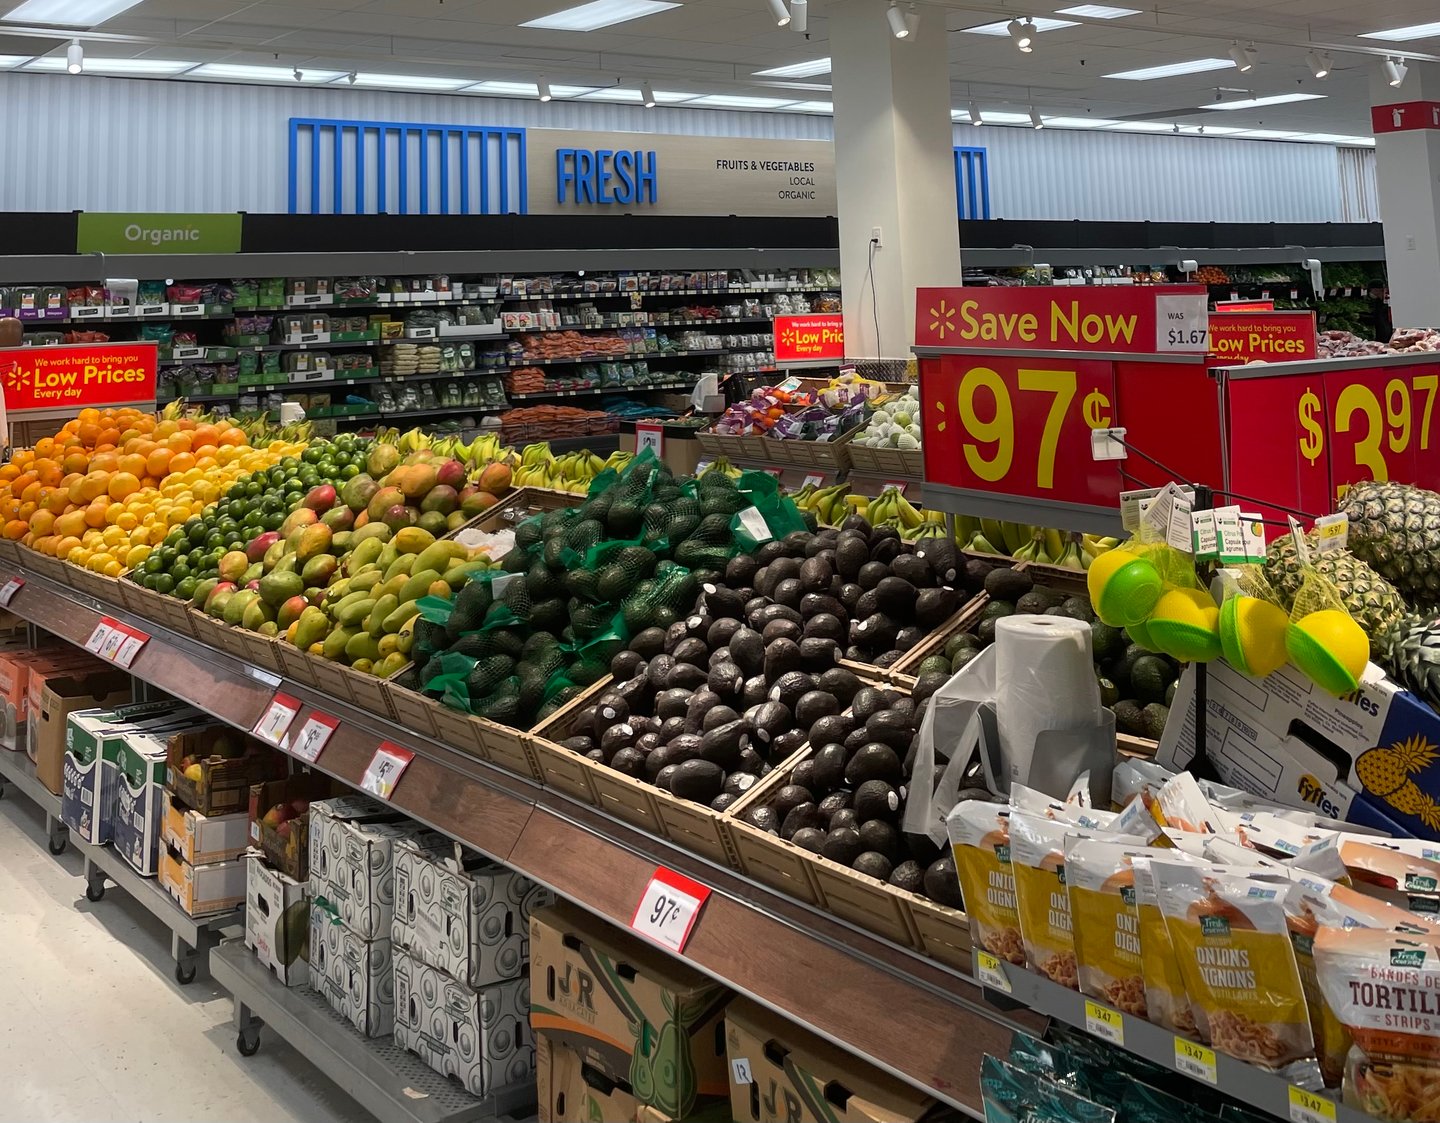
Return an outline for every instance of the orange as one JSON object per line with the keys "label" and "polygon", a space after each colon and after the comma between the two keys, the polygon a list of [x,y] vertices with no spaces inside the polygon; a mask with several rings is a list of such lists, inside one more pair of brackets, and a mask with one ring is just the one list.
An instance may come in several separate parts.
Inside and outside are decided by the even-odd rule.
{"label": "orange", "polygon": [[67,557],[70,551],[82,545],[78,537],[70,536],[66,536],[51,540],[56,544],[55,552],[57,556],[63,557]]}
{"label": "orange", "polygon": [[169,468],[172,474],[183,472],[196,467],[196,458],[189,450],[176,452],[171,459]]}
{"label": "orange", "polygon": [[174,452],[188,452],[192,449],[193,441],[191,435],[187,432],[177,432],[166,440],[166,445]]}
{"label": "orange", "polygon": [[140,490],[140,482],[136,475],[128,472],[118,472],[110,477],[107,490],[109,497],[113,500],[123,500]]}
{"label": "orange", "polygon": [[107,492],[110,476],[108,472],[102,471],[93,471],[83,477],[79,486],[80,501],[87,502],[93,500]]}
{"label": "orange", "polygon": [[64,513],[55,520],[54,529],[57,534],[63,537],[77,537],[84,533],[86,528],[85,513],[83,509]]}
{"label": "orange", "polygon": [[179,431],[179,425],[177,421],[171,419],[167,419],[158,423],[154,429],[154,435],[157,440],[168,438]]}
{"label": "orange", "polygon": [[99,421],[101,416],[100,411],[92,407],[86,407],[81,409],[77,415],[76,420],[81,423],[95,423]]}
{"label": "orange", "polygon": [[247,441],[244,431],[237,427],[233,427],[224,431],[220,436],[220,442],[222,445],[235,446],[245,445]]}
{"label": "orange", "polygon": [[34,468],[41,483],[47,487],[53,487],[59,484],[63,475],[60,465],[51,459],[42,459],[35,462]]}
{"label": "orange", "polygon": [[97,424],[91,423],[82,423],[77,431],[77,435],[84,446],[93,448],[98,441],[99,435],[101,431]]}
{"label": "orange", "polygon": [[147,474],[154,477],[161,478],[168,474],[170,461],[173,454],[171,450],[160,446],[148,455],[147,462]]}
{"label": "orange", "polygon": [[58,487],[50,490],[41,500],[41,506],[46,510],[56,514],[62,514],[70,504],[68,488]]}
{"label": "orange", "polygon": [[35,455],[39,458],[48,458],[52,456],[55,449],[55,442],[53,438],[49,437],[39,439],[35,444],[34,449]]}
{"label": "orange", "polygon": [[33,483],[38,482],[38,475],[28,471],[23,473],[11,482],[10,491],[14,494],[22,494],[25,488]]}
{"label": "orange", "polygon": [[16,513],[16,517],[24,521],[28,522],[38,508],[34,502],[22,502]]}
{"label": "orange", "polygon": [[99,445],[118,446],[121,442],[122,433],[112,425],[101,431],[98,440]]}
{"label": "orange", "polygon": [[100,497],[95,499],[85,508],[83,517],[86,526],[97,529],[107,525],[106,515],[110,500],[106,497]]}
{"label": "orange", "polygon": [[117,467],[119,472],[127,473],[136,477],[145,476],[147,469],[147,457],[133,453],[127,453],[119,458]]}
{"label": "orange", "polygon": [[13,462],[0,466],[0,482],[7,482],[15,478],[21,474],[21,468]]}
{"label": "orange", "polygon": [[91,458],[89,467],[91,471],[115,472],[118,468],[119,456],[114,452],[97,451]]}
{"label": "orange", "polygon": [[[38,502],[41,494],[46,488],[38,479],[26,485],[19,493],[19,496],[23,502],[29,502],[33,503]],[[15,491],[12,487],[12,495]]]}
{"label": "orange", "polygon": [[89,469],[89,457],[81,452],[69,452],[63,458],[61,464],[63,471],[68,474],[75,473],[83,473]]}
{"label": "orange", "polygon": [[0,531],[6,539],[14,540],[18,540],[30,531],[27,523],[17,520],[12,520],[5,523],[2,531]]}
{"label": "orange", "polygon": [[32,545],[35,549],[45,553],[55,555],[56,553],[55,547],[58,541],[55,537],[40,537],[32,539]]}
{"label": "orange", "polygon": [[55,514],[46,510],[42,509],[36,511],[31,517],[28,523],[31,532],[38,536],[44,536],[48,534],[53,526],[56,518]]}

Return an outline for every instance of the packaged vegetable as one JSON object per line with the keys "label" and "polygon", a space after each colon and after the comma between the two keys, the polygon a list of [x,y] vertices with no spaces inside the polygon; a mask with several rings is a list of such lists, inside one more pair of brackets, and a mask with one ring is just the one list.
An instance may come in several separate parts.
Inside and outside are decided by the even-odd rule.
{"label": "packaged vegetable", "polygon": [[[1134,859],[1137,912],[1141,953],[1141,970],[1149,1020],[1171,1032],[1194,1038],[1198,1032],[1184,982],[1159,902],[1149,857]],[[1183,861],[1183,856],[1177,854],[1170,860]]]}
{"label": "packaged vegetable", "polygon": [[1371,839],[1364,841],[1348,837],[1342,839],[1339,846],[1340,857],[1355,886],[1365,894],[1425,917],[1440,919],[1440,865],[1440,861],[1417,856],[1391,840]]}
{"label": "packaged vegetable", "polygon": [[1331,1009],[1353,1038],[1343,1077],[1343,1098],[1348,1105],[1391,1123],[1437,1123],[1440,1119],[1440,936],[1388,932],[1378,929],[1321,927],[1315,938],[1314,949],[1319,985]]}
{"label": "packaged vegetable", "polygon": [[1010,854],[1009,808],[986,801],[960,801],[947,817],[946,823],[974,944],[1015,965],[1024,965],[1025,958],[1016,905]]}
{"label": "packaged vegetable", "polygon": [[1159,787],[1174,774],[1162,766],[1146,760],[1128,758],[1117,762],[1112,777],[1112,804],[1117,811],[1125,807],[1148,787],[1158,792]]}
{"label": "packaged vegetable", "polygon": [[1287,886],[1257,877],[1156,860],[1150,866],[1160,904],[1201,1038],[1220,1052],[1272,1070],[1293,1070],[1292,1080],[1318,1086],[1319,1074],[1313,1060],[1314,1046],[1305,997],[1282,903]]}
{"label": "packaged vegetable", "polygon": [[1120,1123],[1213,1123],[1215,1117],[1198,1105],[1178,1097],[1141,1081],[1131,1081],[1122,1098],[1117,1114]]}
{"label": "packaged vegetable", "polygon": [[1079,989],[1070,910],[1066,886],[1065,849],[1067,833],[1076,831],[1072,824],[1014,810],[1010,818],[1010,853],[1017,911],[1027,967],[1070,989]]}
{"label": "packaged vegetable", "polygon": [[982,1057],[980,1085],[986,1123],[1114,1123],[1115,1112],[1051,1081],[1037,1078],[1034,1074],[993,1056]]}
{"label": "packaged vegetable", "polygon": [[1072,919],[1080,992],[1102,1000],[1125,1013],[1147,1018],[1146,995],[1143,976],[1133,861],[1138,857],[1164,857],[1166,852],[1136,843],[1073,835],[1065,841],[1065,873]]}
{"label": "packaged vegetable", "polygon": [[1214,834],[1226,833],[1224,823],[1201,790],[1194,776],[1188,773],[1180,773],[1169,778],[1161,787],[1156,799],[1159,809],[1157,820],[1164,826],[1176,827],[1190,832]]}

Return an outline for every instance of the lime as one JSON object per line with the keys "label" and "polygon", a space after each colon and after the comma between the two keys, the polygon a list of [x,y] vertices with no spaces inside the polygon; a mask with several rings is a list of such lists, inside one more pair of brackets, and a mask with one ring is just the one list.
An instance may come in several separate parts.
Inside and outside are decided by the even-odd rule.
{"label": "lime", "polygon": [[171,550],[172,552],[187,540],[185,531],[181,527],[176,527],[169,532],[164,541],[163,545]]}
{"label": "lime", "polygon": [[146,558],[142,566],[143,570],[146,574],[155,574],[160,572],[164,569],[165,565],[163,557],[158,552]]}
{"label": "lime", "polygon": [[176,583],[173,594],[185,600],[190,600],[193,596],[197,582],[194,577],[188,577],[183,580]]}
{"label": "lime", "polygon": [[212,549],[223,547],[228,541],[228,537],[219,531],[215,530],[210,532],[203,540],[205,546]]}
{"label": "lime", "polygon": [[163,595],[172,593],[175,589],[176,582],[172,576],[163,574],[157,576],[155,585],[153,586],[153,590]]}
{"label": "lime", "polygon": [[315,464],[323,458],[325,454],[324,449],[317,444],[309,447],[303,452],[301,458],[304,463]]}
{"label": "lime", "polygon": [[277,531],[283,523],[285,517],[282,513],[277,512],[264,515],[260,524],[267,531]]}
{"label": "lime", "polygon": [[197,518],[192,518],[184,524],[188,540],[193,544],[197,545],[204,541],[208,531],[203,521]]}
{"label": "lime", "polygon": [[338,469],[338,478],[347,481],[354,478],[359,475],[362,469],[354,463],[347,463]]}
{"label": "lime", "polygon": [[169,575],[162,575],[177,584],[182,581],[191,576],[191,567],[183,562],[178,562]]}

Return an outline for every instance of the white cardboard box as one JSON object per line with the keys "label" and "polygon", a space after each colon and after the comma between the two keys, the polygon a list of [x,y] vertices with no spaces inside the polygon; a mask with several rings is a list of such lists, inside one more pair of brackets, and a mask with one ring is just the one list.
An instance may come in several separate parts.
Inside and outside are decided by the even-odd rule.
{"label": "white cardboard box", "polygon": [[170,849],[162,848],[160,854],[159,881],[187,914],[196,917],[207,916],[235,909],[244,902],[246,888],[246,870],[244,861],[240,860],[196,866],[186,862]]}
{"label": "white cardboard box", "polygon": [[249,827],[248,812],[239,812],[227,815],[207,816],[187,807],[172,794],[167,794],[161,822],[162,842],[193,866],[234,860],[242,855],[248,847]]}
{"label": "white cardboard box", "polygon": [[390,939],[394,907],[394,872],[392,848],[397,839],[415,838],[425,845],[452,845],[444,837],[402,818],[394,809],[369,798],[347,796],[310,803],[310,876],[312,897],[328,900],[344,923],[364,940]]}
{"label": "white cardboard box", "polygon": [[116,784],[112,844],[119,855],[142,876],[151,877],[157,874],[162,807],[165,801],[166,746],[163,741],[141,734],[126,736],[116,756]]}
{"label": "white cardboard box", "polygon": [[549,892],[514,871],[473,853],[464,855],[463,868],[456,859],[456,847],[438,849],[423,846],[415,839],[398,840],[393,847],[395,874],[395,908],[391,939],[419,960],[474,988],[520,976],[528,961],[530,912],[550,902]]}
{"label": "white cardboard box", "polygon": [[244,945],[254,950],[259,961],[274,972],[281,982],[291,987],[310,983],[310,973],[308,960],[310,932],[308,883],[297,881],[270,867],[260,854],[249,854],[245,860],[247,871]]}
{"label": "white cardboard box", "polygon": [[396,1045],[415,1053],[436,1072],[457,1078],[473,1095],[480,1096],[514,1083],[534,1084],[535,1052],[529,1018],[529,980],[523,977],[474,990],[410,956],[402,947],[394,951],[394,1036]]}
{"label": "white cardboard box", "polygon": [[340,921],[336,915],[312,897],[309,950],[310,985],[323,995],[336,1012],[347,1018],[361,1033],[369,1037],[381,1037],[391,1033],[394,1019],[394,980],[390,939],[365,940]]}

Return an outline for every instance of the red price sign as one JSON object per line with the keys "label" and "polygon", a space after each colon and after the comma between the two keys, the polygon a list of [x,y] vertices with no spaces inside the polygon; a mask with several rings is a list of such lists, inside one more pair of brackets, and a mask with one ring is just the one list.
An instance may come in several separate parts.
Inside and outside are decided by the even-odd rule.
{"label": "red price sign", "polygon": [[6,348],[0,355],[0,374],[3,378],[7,410],[14,411],[154,401],[158,363],[158,344],[133,342],[120,344],[84,344],[43,347]]}
{"label": "red price sign", "polygon": [[1209,320],[1210,352],[1222,362],[1242,364],[1256,361],[1275,362],[1301,361],[1315,359],[1317,352],[1316,318],[1314,312],[1282,312],[1257,313],[1215,313]]}
{"label": "red price sign", "polygon": [[1113,465],[1091,460],[1090,431],[1115,425],[1114,364],[1099,359],[998,356],[946,356],[921,364],[925,480],[952,487],[1081,504],[1118,503],[1119,475]]}
{"label": "red price sign", "polygon": [[1324,373],[1324,405],[1308,400],[1301,401],[1299,454],[1310,461],[1328,453],[1332,494],[1337,497],[1350,484],[1368,479],[1401,481],[1432,489],[1440,485],[1440,434],[1437,430],[1436,399],[1440,384],[1440,364],[1422,364],[1415,367],[1368,367]]}
{"label": "red price sign", "polygon": [[775,317],[773,325],[774,353],[777,364],[794,362],[842,360],[845,356],[843,315],[837,314],[789,315]]}

